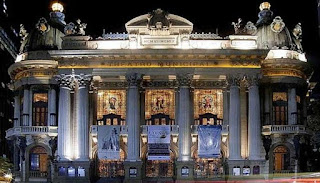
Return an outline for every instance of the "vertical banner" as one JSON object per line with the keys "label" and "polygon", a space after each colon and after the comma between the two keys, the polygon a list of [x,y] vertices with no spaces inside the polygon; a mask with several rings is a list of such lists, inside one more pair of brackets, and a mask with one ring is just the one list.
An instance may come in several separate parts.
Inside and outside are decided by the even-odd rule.
{"label": "vertical banner", "polygon": [[106,125],[102,126],[98,126],[98,158],[101,159],[115,160],[120,159],[120,126],[117,126]]}
{"label": "vertical banner", "polygon": [[170,141],[171,137],[170,132],[170,126],[168,125],[151,125],[149,126],[148,127],[148,160],[170,160]]}
{"label": "vertical banner", "polygon": [[198,156],[202,158],[216,158],[220,156],[221,144],[221,132],[222,128],[221,125],[199,125],[198,128]]}

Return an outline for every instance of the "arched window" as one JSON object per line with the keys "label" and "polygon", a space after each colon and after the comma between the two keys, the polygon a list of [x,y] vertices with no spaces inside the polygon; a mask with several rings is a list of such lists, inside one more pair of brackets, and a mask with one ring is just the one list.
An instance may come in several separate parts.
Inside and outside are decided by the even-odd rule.
{"label": "arched window", "polygon": [[45,149],[46,148],[44,148],[40,146],[37,146],[30,150],[30,168],[29,166],[30,171],[30,175],[33,177],[45,177],[47,176],[48,164],[48,155]]}
{"label": "arched window", "polygon": [[274,171],[277,172],[281,172],[283,170],[288,170],[289,168],[290,160],[290,156],[289,151],[285,146],[281,145],[276,147],[273,152],[274,162]]}
{"label": "arched window", "polygon": [[45,126],[47,125],[48,113],[48,93],[42,92],[37,92],[33,93],[32,116],[33,126]]}

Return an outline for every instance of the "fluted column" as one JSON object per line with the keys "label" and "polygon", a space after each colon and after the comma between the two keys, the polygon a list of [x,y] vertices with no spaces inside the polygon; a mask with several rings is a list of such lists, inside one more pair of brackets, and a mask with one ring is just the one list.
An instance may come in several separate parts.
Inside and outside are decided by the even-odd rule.
{"label": "fluted column", "polygon": [[30,89],[26,87],[24,88],[23,101],[23,122],[22,126],[29,126],[30,105],[29,106],[30,102]]}
{"label": "fluted column", "polygon": [[260,158],[261,152],[261,131],[260,110],[260,101],[258,83],[258,79],[254,77],[252,77],[248,79],[249,97],[249,125],[248,123],[249,129],[248,133],[249,145],[249,159],[252,160],[257,160],[262,158]]}
{"label": "fluted column", "polygon": [[91,81],[91,75],[85,75],[81,74],[76,76],[78,85],[78,89],[76,91],[76,101],[77,108],[76,106],[77,112],[76,110],[77,120],[77,132],[78,156],[78,160],[84,160],[84,161],[89,159],[89,85]]}
{"label": "fluted column", "polygon": [[20,98],[19,94],[16,94],[14,98],[14,127],[17,127],[21,125],[20,122]]}
{"label": "fluted column", "polygon": [[179,85],[179,89],[178,110],[178,116],[177,116],[179,128],[179,156],[178,161],[190,161],[191,159],[191,113],[192,111],[190,107],[193,106],[193,101],[191,100],[190,91],[190,87],[192,79],[192,75],[185,74],[187,75],[179,75],[178,74],[177,79]]}
{"label": "fluted column", "polygon": [[64,74],[57,76],[56,80],[60,83],[59,101],[58,104],[58,147],[57,149],[60,160],[71,160],[73,152],[71,138],[71,98],[70,94],[72,87],[73,89],[73,84],[72,77],[69,75],[62,75]]}
{"label": "fluted column", "polygon": [[239,90],[240,82],[240,77],[230,76],[228,78],[228,82],[230,86],[230,100],[229,121],[229,159],[232,160],[239,160],[241,159],[240,150],[240,101],[240,88]]}
{"label": "fluted column", "polygon": [[290,88],[288,91],[288,124],[291,125],[296,125],[297,123],[297,107],[296,92],[296,88]]}
{"label": "fluted column", "polygon": [[49,99],[48,100],[48,126],[54,126],[58,125],[56,123],[56,89],[54,88],[50,88],[48,92]]}
{"label": "fluted column", "polygon": [[142,79],[142,75],[135,73],[131,74],[129,74],[126,76],[128,84],[127,97],[126,115],[128,128],[128,152],[127,161],[141,161],[140,158],[140,133],[139,135],[140,127],[140,105],[139,86]]}

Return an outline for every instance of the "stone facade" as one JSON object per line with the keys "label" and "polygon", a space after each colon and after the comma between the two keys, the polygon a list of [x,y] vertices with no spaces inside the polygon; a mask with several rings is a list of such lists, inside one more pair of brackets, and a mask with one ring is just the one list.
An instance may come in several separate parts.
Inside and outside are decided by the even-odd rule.
{"label": "stone facade", "polygon": [[[7,139],[13,140],[15,147],[15,179],[21,182],[31,182],[37,180],[59,182],[93,182],[99,179],[111,182],[140,182],[144,180],[191,180],[226,179],[240,176],[279,172],[299,172],[298,160],[300,155],[298,149],[306,133],[305,128],[306,110],[305,102],[311,70],[301,49],[294,47],[286,41],[295,39],[283,26],[281,30],[270,28],[273,22],[263,21],[263,13],[259,14],[260,20],[256,27],[251,22],[244,30],[240,24],[234,23],[237,29],[236,34],[224,39],[217,35],[209,34],[192,34],[193,24],[185,19],[158,9],[148,15],[143,15],[133,19],[125,25],[128,33],[111,35],[104,34],[102,38],[96,39],[84,35],[85,24],[67,24],[60,22],[59,26],[65,26],[65,36],[60,40],[46,44],[32,40],[32,49],[28,50],[28,41],[32,36],[25,38],[24,51],[9,69],[10,76],[14,80],[13,89],[17,94],[15,101],[15,126],[7,131]],[[170,125],[170,160],[148,161],[148,125]],[[221,152],[219,157],[204,158],[198,156],[198,125],[221,126]],[[103,126],[119,126],[120,158],[107,161],[102,160],[99,156],[99,128]],[[54,28],[46,21],[44,25],[51,30],[38,30],[37,36],[45,36],[40,40],[46,40]],[[203,105],[209,108],[195,117],[195,105]],[[262,6],[261,12],[271,11],[267,4]],[[197,101],[196,94],[200,96],[203,91],[203,101]],[[273,39],[278,33],[283,41]],[[154,106],[147,110],[146,102]],[[50,158],[46,161],[40,158],[46,155]],[[81,33],[77,34],[77,26],[81,29]],[[45,50],[33,50],[45,46]],[[96,116],[104,116],[101,120]]]}

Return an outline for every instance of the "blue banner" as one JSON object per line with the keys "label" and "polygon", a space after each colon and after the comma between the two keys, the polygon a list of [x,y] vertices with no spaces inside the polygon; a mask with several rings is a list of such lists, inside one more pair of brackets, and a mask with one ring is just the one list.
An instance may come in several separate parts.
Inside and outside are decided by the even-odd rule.
{"label": "blue banner", "polygon": [[201,158],[216,158],[220,156],[221,146],[221,136],[222,126],[220,125],[199,125],[198,128],[198,156]]}

